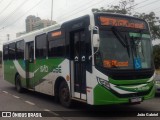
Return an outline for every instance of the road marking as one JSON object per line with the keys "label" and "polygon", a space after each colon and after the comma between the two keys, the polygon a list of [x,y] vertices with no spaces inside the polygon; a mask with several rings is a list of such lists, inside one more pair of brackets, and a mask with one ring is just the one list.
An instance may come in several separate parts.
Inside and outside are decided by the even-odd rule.
{"label": "road marking", "polygon": [[21,98],[15,95],[11,95],[14,97],[18,99],[19,98]]}
{"label": "road marking", "polygon": [[46,111],[50,111],[52,110],[46,109],[43,110]]}
{"label": "road marking", "polygon": [[48,112],[54,115],[54,116],[58,116],[60,115],[48,109],[44,109],[44,111]]}
{"label": "road marking", "polygon": [[2,91],[7,94],[9,93],[6,91]]}
{"label": "road marking", "polygon": [[50,112],[54,115],[57,116],[58,116],[60,115],[54,112]]}
{"label": "road marking", "polygon": [[27,103],[31,105],[35,105],[35,104],[29,101],[24,101]]}

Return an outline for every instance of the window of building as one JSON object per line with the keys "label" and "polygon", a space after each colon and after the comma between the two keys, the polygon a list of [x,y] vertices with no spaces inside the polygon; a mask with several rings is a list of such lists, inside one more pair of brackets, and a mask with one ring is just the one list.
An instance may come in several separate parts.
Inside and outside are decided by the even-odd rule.
{"label": "window of building", "polygon": [[24,59],[24,40],[23,40],[16,42],[16,58],[19,59]]}
{"label": "window of building", "polygon": [[36,58],[45,58],[47,55],[47,41],[46,36],[47,38],[46,34],[43,34],[38,36],[37,35],[35,43],[36,45],[36,52],[35,50],[36,54]]}
{"label": "window of building", "polygon": [[4,45],[3,48],[3,60],[8,60],[8,45]]}
{"label": "window of building", "polygon": [[15,58],[15,43],[10,43],[9,46],[9,60],[14,60]]}

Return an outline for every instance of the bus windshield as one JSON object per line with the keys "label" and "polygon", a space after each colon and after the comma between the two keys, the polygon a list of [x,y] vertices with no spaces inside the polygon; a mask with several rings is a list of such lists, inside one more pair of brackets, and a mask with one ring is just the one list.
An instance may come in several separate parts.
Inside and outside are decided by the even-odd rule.
{"label": "bus windshield", "polygon": [[95,58],[95,63],[98,67],[99,66],[110,69],[146,69],[151,68],[151,62],[152,64],[151,57],[151,39],[149,34],[137,31],[138,32],[123,31],[119,31],[111,29],[112,30],[100,30],[100,43],[99,52],[96,53]]}

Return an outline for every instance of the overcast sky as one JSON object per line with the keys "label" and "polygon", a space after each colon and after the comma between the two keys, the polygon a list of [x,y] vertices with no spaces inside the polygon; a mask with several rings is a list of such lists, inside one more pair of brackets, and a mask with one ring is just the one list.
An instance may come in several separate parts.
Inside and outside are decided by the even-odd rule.
{"label": "overcast sky", "polygon": [[[1,44],[5,41],[7,40],[7,34],[10,34],[10,39],[14,39],[16,35],[17,32],[21,32],[25,31],[25,20],[28,15],[34,15],[39,17],[42,19],[51,19],[51,2],[52,0],[0,0],[0,51],[1,49]],[[53,21],[54,20],[58,22],[62,22],[65,20],[71,19],[76,17],[81,16],[87,13],[90,13],[92,8],[98,8],[102,7],[107,8],[109,4],[110,5],[116,5],[121,0],[53,0]],[[144,12],[148,13],[149,12],[154,11],[159,18],[160,14],[160,0],[135,0],[135,6],[136,4],[134,11],[140,12]],[[137,5],[136,6],[137,3],[141,3]]]}

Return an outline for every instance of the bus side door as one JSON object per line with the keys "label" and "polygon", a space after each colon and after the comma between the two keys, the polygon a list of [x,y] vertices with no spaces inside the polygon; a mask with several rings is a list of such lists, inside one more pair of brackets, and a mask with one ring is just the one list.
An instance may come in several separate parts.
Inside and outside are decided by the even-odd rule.
{"label": "bus side door", "polygon": [[86,38],[85,34],[85,30],[84,29],[80,29],[80,30],[72,32],[71,33],[71,51],[69,52],[72,52],[73,58],[73,62],[71,62],[71,72],[72,70],[71,74],[73,74],[70,76],[73,76],[72,80],[74,84],[73,87],[74,85],[74,97],[81,99],[86,100],[86,51],[85,36]]}
{"label": "bus side door", "polygon": [[27,88],[33,89],[34,87],[34,42],[33,41],[31,42],[26,43],[26,67],[27,65],[26,70],[26,74]]}

